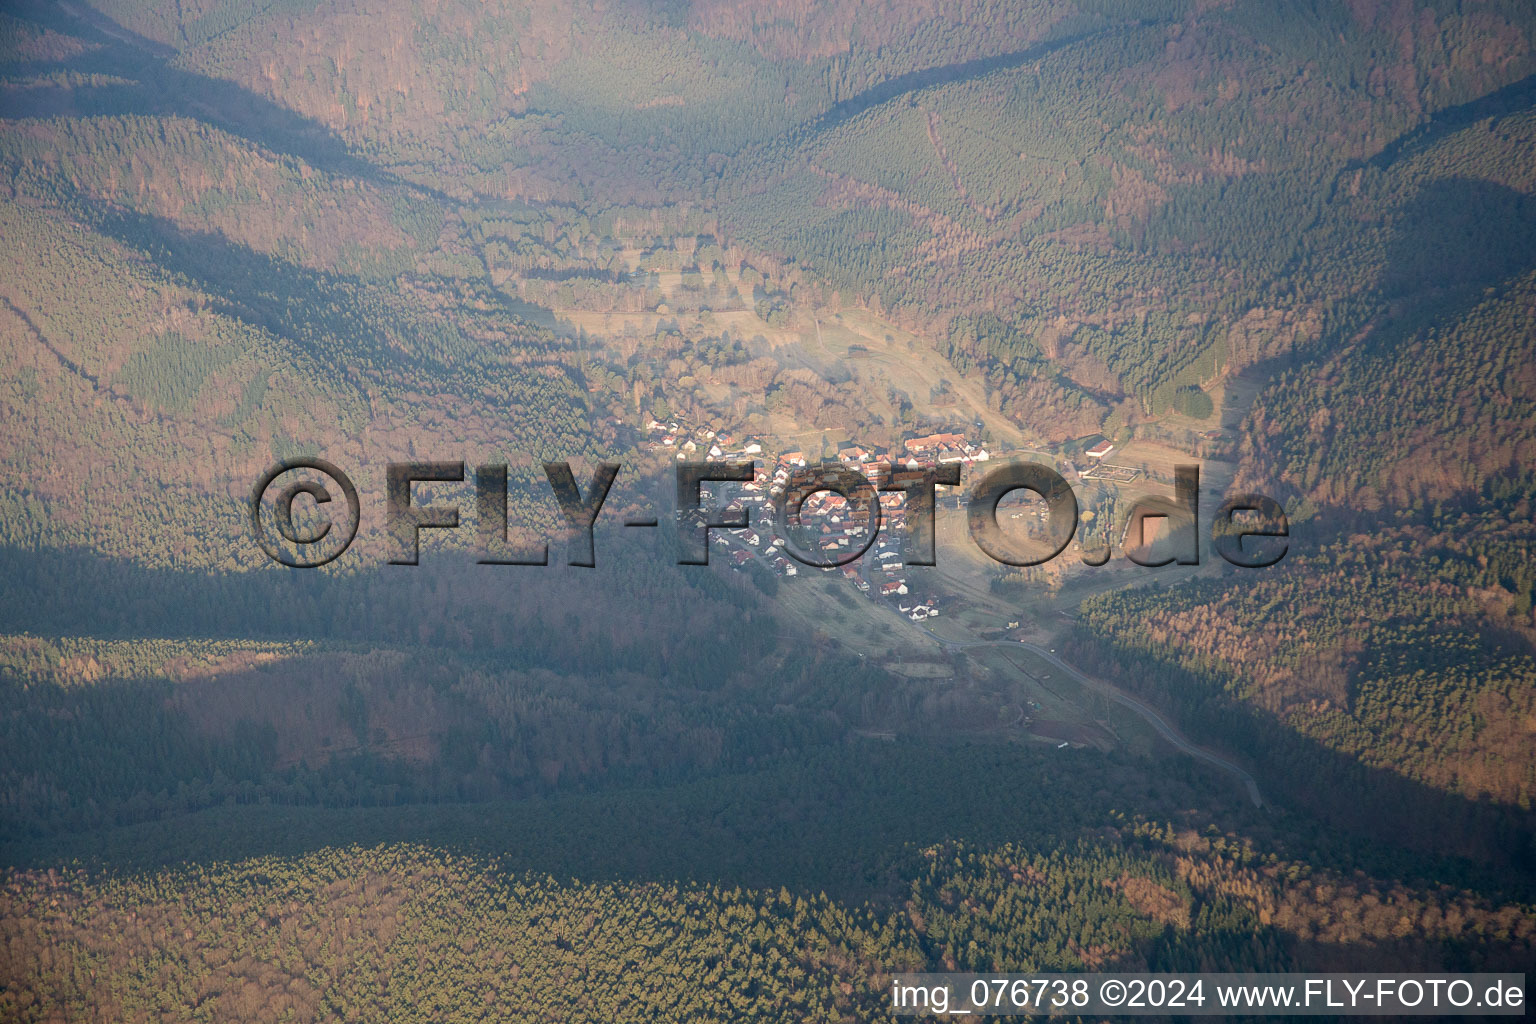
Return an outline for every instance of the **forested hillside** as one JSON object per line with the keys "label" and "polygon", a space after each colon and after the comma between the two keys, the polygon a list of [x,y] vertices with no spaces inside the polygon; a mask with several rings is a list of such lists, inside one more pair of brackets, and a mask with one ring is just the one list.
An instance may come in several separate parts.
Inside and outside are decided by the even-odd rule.
{"label": "forested hillside", "polygon": [[[1536,8],[1524,0],[1055,0],[686,2],[290,0],[23,0],[0,12],[0,898],[0,1017],[9,1020],[865,1020],[884,1017],[893,970],[1522,970],[1536,944],[1536,526]],[[1199,460],[1208,490],[1270,494],[1291,516],[1287,559],[1260,573],[1209,563],[1160,575],[1050,581],[993,567],[922,575],[882,605],[839,573],[784,575],[766,536],[681,567],[663,535],[618,524],[668,512],[677,456],[751,448],[764,469],[850,452],[907,458],[928,434],[1061,467],[1116,548],[1126,507]],[[416,485],[416,503],[460,506],[460,530],[423,532],[420,566],[388,565],[384,466],[406,460],[509,464],[509,528],[544,535],[560,514],[541,463],[566,459],[583,489],[601,460],[623,464],[596,534],[597,567],[478,564],[474,483]],[[250,487],[275,460],[303,455],[343,466],[360,490],[364,524],[347,558],[307,573],[272,565],[250,533]],[[1194,758],[1130,705],[1024,659],[1015,637],[1124,689],[1215,760]]]}
{"label": "forested hillside", "polygon": [[[1204,788],[1197,780],[1137,780],[1143,770],[1081,753],[1051,768],[1042,752],[881,745],[695,786],[534,805],[478,805],[460,812],[328,812],[324,818],[256,807],[205,813],[184,821],[181,852],[194,866],[155,868],[164,846],[139,829],[111,834],[105,849],[142,870],[106,881],[81,868],[15,870],[7,880],[0,918],[7,949],[6,1010],[22,1021],[104,1007],[121,1019],[310,1020],[333,1016],[419,1019],[584,1012],[615,1020],[884,1019],[888,974],[911,968],[995,971],[1146,969],[1511,969],[1529,958],[1533,936],[1529,905],[1460,885],[1391,882],[1353,865],[1346,872],[1298,859],[1259,824],[1259,839],[1184,820],[1175,806]],[[1133,816],[1105,804],[1105,786],[1138,801]],[[583,872],[585,881],[549,875],[551,866]],[[957,828],[979,838],[971,843],[942,840]],[[281,853],[252,857],[243,848],[275,846]],[[459,853],[419,845],[425,835]]]}
{"label": "forested hillside", "polygon": [[[757,262],[941,335],[957,367],[983,370],[999,408],[1049,436],[1077,436],[1173,408],[1177,395],[1265,358],[1349,338],[1369,320],[1373,265],[1405,258],[1411,239],[1357,227],[1401,203],[1446,206],[1497,203],[1495,194],[1452,196],[1520,158],[1521,142],[1463,145],[1460,158],[1417,163],[1409,175],[1379,169],[1478,112],[1492,117],[1528,105],[1535,19],[1523,3],[1393,3],[1343,11],[1316,5],[1243,3],[1205,12],[1183,4],[838,5],[768,10],[660,5],[605,12],[580,5],[465,5],[427,15],[408,6],[329,3],[312,8],[227,3],[177,10],[128,0],[75,19],[54,13],[24,34],[33,48],[67,29],[96,45],[73,63],[111,71],[136,86],[15,88],[43,109],[170,116],[168,127],[147,126],[201,168],[170,186],[163,159],[140,154],[134,171],[112,173],[107,138],[87,143],[96,167],[58,175],[108,201],[133,177],[134,208],[270,252],[278,226],[291,259],[369,275],[427,263],[438,275],[515,281],[517,297],[542,300],[527,284],[526,229],[504,240],[493,229],[427,257],[442,202],[531,204],[549,260],[578,284],[612,271],[604,247],[632,245],[645,210],[702,211],[721,245],[752,250]],[[270,155],[222,175],[232,141],[187,126],[188,117],[292,151],[318,169],[295,168]],[[345,228],[328,228],[324,171],[357,174]],[[241,229],[239,212],[250,197],[288,199],[284,219]],[[1009,325],[1001,343],[978,338],[963,320],[990,313]],[[429,188],[435,203],[392,182]]]}
{"label": "forested hillside", "polygon": [[[1527,850],[1533,789],[1536,640],[1531,567],[1531,460],[1536,451],[1536,302],[1531,113],[1483,116],[1486,105],[1440,130],[1425,130],[1343,179],[1317,230],[1356,240],[1360,275],[1373,283],[1351,314],[1357,334],[1282,369],[1260,392],[1244,424],[1241,482],[1286,498],[1303,516],[1307,551],[1261,579],[1231,578],[1162,592],[1142,591],[1098,598],[1086,606],[1078,641],[1083,657],[1174,710],[1218,746],[1243,750],[1295,788],[1296,797],[1347,821],[1366,813],[1406,828],[1426,799],[1457,819],[1485,824],[1427,833],[1429,839]],[[1361,789],[1378,794],[1366,812],[1356,798]]]}
{"label": "forested hillside", "polygon": [[[1431,797],[1401,782],[1408,779],[1455,800],[1435,799],[1469,817],[1508,822],[1526,836],[1536,771],[1529,757],[1536,692],[1533,640],[1530,506],[1526,500],[1500,503],[1481,515],[1447,512],[1372,524],[1370,532],[1351,532],[1257,580],[1236,578],[1167,590],[1139,590],[1097,599],[1086,606],[1079,640],[1085,660],[1170,708],[1217,746],[1244,751],[1299,800],[1351,821],[1377,816],[1405,827]],[[1433,844],[1487,844],[1483,854],[1528,857],[1531,852],[1505,848],[1505,833],[1464,828],[1425,832]]]}

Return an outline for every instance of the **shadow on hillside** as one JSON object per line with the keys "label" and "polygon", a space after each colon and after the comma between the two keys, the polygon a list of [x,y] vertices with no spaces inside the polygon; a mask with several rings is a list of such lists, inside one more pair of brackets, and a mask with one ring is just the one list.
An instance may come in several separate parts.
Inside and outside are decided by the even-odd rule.
{"label": "shadow on hillside", "polygon": [[813,744],[667,785],[611,787],[603,791],[550,793],[533,799],[365,807],[335,805],[325,778],[306,807],[266,804],[256,785],[215,807],[131,825],[0,844],[0,863],[44,865],[76,857],[124,870],[265,855],[294,856],[329,847],[411,842],[500,858],[502,868],[590,880],[665,881],[680,879],[773,889],[783,885],[846,895],[903,894],[898,867],[916,862],[915,849],[958,837],[978,846],[1015,842],[1037,845],[1064,842],[1113,820],[1115,808],[1132,805],[1162,817],[1192,804],[1220,806],[1221,797],[1204,778],[1186,781],[1177,773],[1149,773],[1145,762],[1033,745],[854,741]]}
{"label": "shadow on hillside", "polygon": [[[1164,807],[1213,802],[1212,793],[1147,771],[1145,765],[1088,751],[1057,752],[1037,747],[865,742],[827,746],[763,760],[757,767],[665,786],[635,787],[516,801],[370,807],[274,806],[249,797],[160,821],[0,845],[0,863],[43,868],[72,862],[121,874],[183,864],[237,862],[256,857],[298,857],[328,848],[408,843],[496,861],[494,870],[594,883],[686,882],[825,893],[837,899],[900,903],[932,864],[920,851],[963,837],[971,851],[1013,842],[1037,851],[1063,850],[1070,859],[1080,838],[1158,860],[1171,852],[1161,842],[1111,837],[1101,830],[1121,806],[1135,806],[1159,821]],[[1302,940],[1223,905],[1218,896],[1192,929],[1173,928],[1101,969],[1204,970],[1465,970],[1518,969],[1521,950],[1505,937],[1480,931],[1451,942],[1358,940],[1345,944]],[[1345,908],[1367,911],[1378,905],[1350,901],[1323,913],[1353,930]],[[1359,881],[1347,865],[1316,865],[1347,883]],[[1030,814],[999,813],[999,808],[1030,808]]]}
{"label": "shadow on hillside", "polygon": [[[350,152],[345,142],[323,125],[231,82],[174,67],[175,50],[133,33],[83,1],[65,6],[28,0],[9,6],[7,14],[96,44],[99,48],[64,63],[82,71],[121,76],[136,84],[77,90],[78,99],[71,99],[57,90],[41,90],[34,99],[13,95],[10,102],[20,110],[45,115],[63,113],[102,114],[177,115],[203,121],[259,146],[299,158],[322,171],[400,185],[400,180]],[[426,193],[432,191],[410,183],[407,187]]]}
{"label": "shadow on hillside", "polygon": [[1386,265],[1378,284],[1383,297],[1398,307],[1400,321],[1452,316],[1483,297],[1483,291],[1536,267],[1536,198],[1493,182],[1467,178],[1445,178],[1428,183],[1397,211],[1397,225],[1388,246]]}
{"label": "shadow on hillside", "polygon": [[1536,74],[1532,74],[1484,96],[1466,103],[1444,109],[1432,115],[1428,122],[1396,139],[1375,156],[1365,161],[1365,165],[1383,168],[1404,157],[1426,149],[1436,141],[1485,118],[1498,117],[1527,109],[1536,104]]}
{"label": "shadow on hillside", "polygon": [[[420,565],[385,565],[350,573],[291,570],[269,563],[254,571],[190,571],[149,567],[79,548],[30,549],[0,545],[0,633],[48,636],[206,637],[290,641],[317,640],[374,647],[420,646],[494,658],[506,668],[594,673],[629,672],[652,675],[672,686],[712,689],[721,671],[718,652],[690,641],[696,628],[750,657],[772,645],[748,620],[764,598],[747,577],[674,564],[670,544],[646,552],[624,542],[633,531],[599,525],[596,538],[598,567],[586,570],[562,565],[560,545],[552,544],[549,566],[475,565],[475,552],[433,550],[432,538],[423,537]],[[261,557],[247,535],[231,543],[230,566],[248,566]],[[156,510],[124,510],[117,526],[124,531],[148,529]],[[361,530],[383,530],[383,508],[364,507]]]}
{"label": "shadow on hillside", "polygon": [[841,124],[868,110],[908,93],[937,85],[948,84],[979,78],[997,71],[1022,67],[1055,52],[1103,34],[1105,30],[1096,30],[1045,41],[1019,51],[926,68],[895,76],[834,104],[818,118],[794,130],[795,133],[811,133]]}
{"label": "shadow on hillside", "polygon": [[[640,692],[670,692],[689,707],[725,709],[806,700],[846,724],[856,718],[859,695],[871,684],[833,654],[803,650],[810,677],[843,679],[815,698],[798,675],[781,684],[781,673],[754,674],[740,691],[719,691],[720,651],[746,666],[766,655],[761,634],[744,621],[730,580],[708,572],[687,577],[698,586],[680,589],[650,574],[623,572],[596,591],[593,583],[556,587],[531,576],[400,567],[349,577],[277,571],[225,575],[153,570],[80,551],[32,552],[0,547],[0,574],[9,582],[0,597],[0,631],[44,636],[213,637],[323,641],[353,650],[411,650],[430,659],[433,651],[471,671],[477,658],[496,670],[580,674],[592,679],[631,679]],[[1254,772],[1288,827],[1278,834],[1292,848],[1310,834],[1311,849],[1289,851],[1303,860],[1315,849],[1331,862],[1358,867],[1380,877],[1433,877],[1490,892],[1526,886],[1535,872],[1532,815],[1518,809],[1467,800],[1358,763],[1351,758],[1278,728],[1247,709],[1214,704],[1183,716],[1198,740],[1223,750],[1265,751]],[[1246,806],[1226,775],[1177,756],[1163,761],[1154,775],[1138,760],[1127,774],[1155,787],[1183,777],[1201,796],[1179,806],[1215,807],[1262,829],[1264,817]],[[1122,786],[1104,794],[1116,808],[1147,811],[1164,801],[1139,802]],[[732,741],[727,730],[722,765],[754,747],[748,734]],[[395,836],[401,826],[386,817],[369,826]],[[475,796],[455,783],[440,792],[461,799]],[[799,715],[761,721],[793,726]],[[698,644],[699,634],[715,637],[713,644]],[[796,836],[783,854],[793,860]],[[654,708],[647,698],[632,709]]]}
{"label": "shadow on hillside", "polygon": [[[183,277],[214,299],[213,309],[279,336],[359,385],[354,368],[396,365],[402,373],[423,370],[401,346],[391,346],[381,335],[381,324],[364,312],[360,292],[368,282],[308,268],[261,252],[215,233],[187,231],[165,218],[135,212],[85,196],[76,196],[76,205],[95,230],[129,247],[143,251],[163,270]],[[346,343],[349,359],[342,361],[321,345],[325,338]]]}
{"label": "shadow on hillside", "polygon": [[149,255],[158,267],[184,278],[216,300],[214,310],[259,327],[287,341],[366,392],[365,376],[420,386],[432,381],[449,388],[479,388],[486,372],[503,371],[525,359],[527,353],[568,347],[529,321],[538,308],[513,303],[496,292],[485,297],[501,305],[479,311],[505,317],[502,327],[522,333],[516,344],[495,348],[472,340],[448,318],[438,315],[403,316],[388,283],[312,269],[256,250],[216,233],[187,231],[166,218],[139,213],[78,195],[74,204],[96,231]]}
{"label": "shadow on hillside", "polygon": [[[1536,268],[1536,198],[1495,182],[1461,177],[1432,180],[1390,212],[1394,223],[1373,292],[1359,308],[1377,315],[1360,345],[1363,354],[1391,357],[1400,346],[1429,330],[1453,326],[1494,290]],[[1363,311],[1335,318],[1324,335],[1297,353],[1277,356],[1246,369],[1244,375],[1270,377],[1290,367],[1332,360],[1355,345],[1354,334],[1368,326]],[[1224,405],[1220,416],[1224,428],[1233,429],[1238,410]],[[1432,418],[1437,410],[1411,410]]]}
{"label": "shadow on hillside", "polygon": [[[1384,171],[1382,183],[1417,188],[1407,196],[1383,195],[1382,210],[1391,227],[1383,268],[1375,284],[1379,297],[1394,305],[1394,319],[1415,328],[1424,316],[1455,312],[1485,289],[1536,265],[1536,198],[1491,180],[1465,176],[1435,177],[1418,187],[1390,166],[1483,119],[1531,109],[1536,103],[1536,74],[1479,99],[1438,113],[1426,125],[1399,138],[1371,160],[1348,164],[1335,178],[1328,204],[1340,202],[1339,183],[1366,165]],[[1346,343],[1346,338],[1324,339],[1323,350],[1331,354]],[[1346,329],[1357,330],[1364,324],[1352,323]]]}
{"label": "shadow on hillside", "polygon": [[[1417,858],[1462,860],[1481,865],[1487,880],[1502,877],[1509,885],[1527,890],[1536,885],[1536,811],[1448,793],[1388,770],[1373,767],[1302,734],[1250,704],[1227,697],[1212,681],[1196,678],[1164,659],[1149,664],[1139,655],[1122,653],[1084,633],[1073,646],[1086,669],[1100,674],[1153,703],[1176,720],[1193,741],[1233,756],[1250,768],[1266,796],[1276,801],[1287,815],[1312,822],[1312,845],[1334,863],[1354,863],[1372,874],[1410,878]],[[1118,670],[1121,663],[1138,666],[1133,674]],[[1310,834],[1304,826],[1296,835]]]}

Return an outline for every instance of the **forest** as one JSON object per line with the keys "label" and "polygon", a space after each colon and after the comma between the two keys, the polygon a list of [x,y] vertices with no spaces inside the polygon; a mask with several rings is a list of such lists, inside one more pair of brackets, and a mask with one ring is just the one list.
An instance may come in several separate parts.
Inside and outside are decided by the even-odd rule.
{"label": "forest", "polygon": [[[23,0],[0,11],[0,807],[0,1018],[7,1020],[884,1020],[886,979],[897,970],[1522,970],[1536,948],[1536,536],[1536,10],[1522,0],[802,2],[537,2]],[[955,427],[1084,461],[1094,439],[1221,451],[1205,478],[1281,499],[1291,520],[1291,555],[1262,574],[1213,564],[1177,584],[1086,588],[1079,603],[1036,606],[1041,581],[1019,574],[981,580],[1076,666],[1124,690],[1262,782],[1257,808],[1218,769],[1132,732],[1091,700],[1083,728],[1106,742],[1044,743],[1002,726],[1025,712],[977,660],[928,644],[839,591],[832,614],[765,569],[680,568],[662,542],[603,525],[596,569],[474,566],[466,530],[425,539],[420,567],[389,566],[381,528],[327,569],[291,573],[269,563],[247,530],[249,487],[278,458],[318,456],[353,471],[365,508],[381,508],[390,461],[509,462],[509,517],[538,530],[558,521],[541,461],[622,462],[611,519],[657,511],[674,455],[650,442],[652,420],[832,453],[832,436],[882,445]],[[1110,541],[1119,491],[1085,482]],[[470,486],[435,485],[420,496],[471,507]]]}

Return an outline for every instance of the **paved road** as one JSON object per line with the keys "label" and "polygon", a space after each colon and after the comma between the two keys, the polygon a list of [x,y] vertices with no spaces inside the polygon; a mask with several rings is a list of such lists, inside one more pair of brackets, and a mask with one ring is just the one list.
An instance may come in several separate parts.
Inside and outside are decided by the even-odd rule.
{"label": "paved road", "polygon": [[1155,709],[1138,699],[1100,680],[1089,677],[1048,650],[1037,645],[1018,641],[956,641],[942,638],[925,627],[920,627],[929,636],[948,649],[967,649],[987,647],[1028,650],[1070,676],[1089,689],[1103,694],[1141,716],[1166,740],[1180,751],[1235,775],[1242,783],[1255,806],[1263,807],[1264,803],[1256,780],[1242,767],[1222,756],[1194,745],[1184,737]]}

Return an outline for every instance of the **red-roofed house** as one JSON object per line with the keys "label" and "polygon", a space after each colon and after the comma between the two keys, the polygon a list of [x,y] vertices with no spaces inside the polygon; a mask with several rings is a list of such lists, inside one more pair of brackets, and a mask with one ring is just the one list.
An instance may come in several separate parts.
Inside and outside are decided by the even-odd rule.
{"label": "red-roofed house", "polygon": [[908,452],[913,453],[927,451],[942,447],[958,447],[964,443],[964,436],[956,433],[936,433],[925,437],[913,438],[906,441],[905,446]]}

